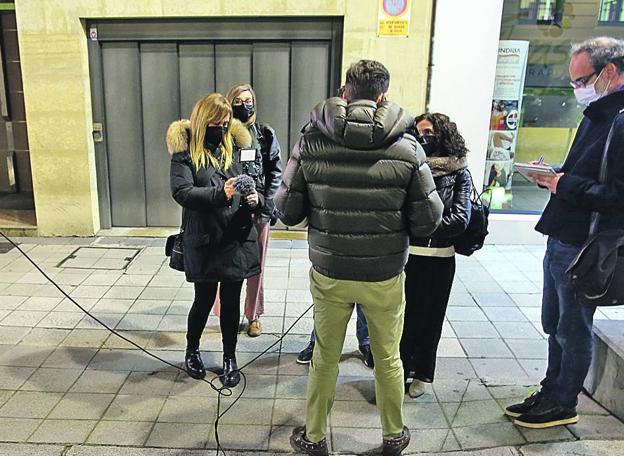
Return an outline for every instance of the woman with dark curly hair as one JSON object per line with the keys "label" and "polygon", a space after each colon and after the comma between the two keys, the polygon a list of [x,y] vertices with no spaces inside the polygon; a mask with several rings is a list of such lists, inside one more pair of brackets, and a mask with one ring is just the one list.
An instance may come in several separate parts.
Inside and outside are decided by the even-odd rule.
{"label": "woman with dark curly hair", "polygon": [[437,350],[455,272],[454,238],[467,229],[471,211],[470,197],[472,189],[472,180],[467,167],[466,155],[468,151],[463,138],[458,132],[456,124],[443,114],[435,113],[422,115],[416,118],[414,123],[418,140],[427,155],[427,163],[431,169],[438,193],[444,204],[442,223],[436,231],[427,238],[410,238],[409,259],[405,269],[406,277],[405,288],[406,302],[403,333],[400,348],[406,382],[412,377],[407,393],[414,398],[423,395],[426,390],[426,383],[433,383]]}

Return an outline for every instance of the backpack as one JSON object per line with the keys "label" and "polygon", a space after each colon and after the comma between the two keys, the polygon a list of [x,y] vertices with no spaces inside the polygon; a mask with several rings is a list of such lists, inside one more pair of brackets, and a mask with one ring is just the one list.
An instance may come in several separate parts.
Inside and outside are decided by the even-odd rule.
{"label": "backpack", "polygon": [[488,218],[490,210],[491,198],[489,203],[485,204],[481,198],[482,194],[477,193],[473,182],[472,188],[471,205],[471,213],[468,226],[465,231],[454,239],[454,244],[455,252],[465,256],[469,256],[483,247],[485,239],[488,233]]}

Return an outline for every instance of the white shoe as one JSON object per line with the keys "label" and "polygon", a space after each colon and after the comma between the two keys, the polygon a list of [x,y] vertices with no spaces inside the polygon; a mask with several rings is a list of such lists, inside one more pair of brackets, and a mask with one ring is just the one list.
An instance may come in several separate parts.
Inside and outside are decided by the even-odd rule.
{"label": "white shoe", "polygon": [[408,390],[408,395],[412,398],[417,398],[425,394],[426,390],[426,387],[427,383],[419,380],[418,379],[414,379],[410,385],[410,386]]}

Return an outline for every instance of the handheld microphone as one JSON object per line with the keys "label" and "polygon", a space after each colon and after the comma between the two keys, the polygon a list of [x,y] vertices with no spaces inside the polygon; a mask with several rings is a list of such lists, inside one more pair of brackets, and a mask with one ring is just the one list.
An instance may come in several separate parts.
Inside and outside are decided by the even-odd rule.
{"label": "handheld microphone", "polygon": [[244,197],[248,196],[254,192],[255,188],[255,183],[254,179],[250,176],[246,174],[242,174],[237,176],[234,183],[234,188],[240,195]]}

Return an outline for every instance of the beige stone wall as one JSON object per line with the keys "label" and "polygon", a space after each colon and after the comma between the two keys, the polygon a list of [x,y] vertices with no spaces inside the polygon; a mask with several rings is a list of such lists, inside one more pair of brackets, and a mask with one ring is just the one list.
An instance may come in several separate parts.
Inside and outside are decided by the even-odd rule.
{"label": "beige stone wall", "polygon": [[364,58],[376,59],[386,64],[392,74],[390,97],[416,114],[424,109],[426,97],[427,69],[429,58],[432,0],[413,0],[412,14],[409,38],[376,37],[378,0],[139,0],[15,0],[22,63],[25,100],[31,150],[32,173],[39,233],[46,236],[69,235],[93,235],[99,231],[99,221],[92,126],[90,86],[86,37],[82,19],[94,18],[212,17],[217,16],[344,16],[343,72],[351,62]]}

